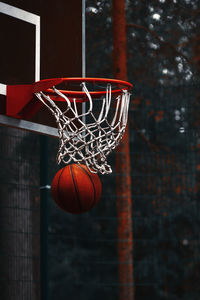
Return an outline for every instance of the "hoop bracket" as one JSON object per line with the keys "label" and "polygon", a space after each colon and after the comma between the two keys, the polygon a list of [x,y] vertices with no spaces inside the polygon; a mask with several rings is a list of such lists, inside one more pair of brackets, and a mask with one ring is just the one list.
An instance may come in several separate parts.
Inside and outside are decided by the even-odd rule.
{"label": "hoop bracket", "polygon": [[[7,90],[6,111],[6,115],[9,116],[21,119],[26,118],[31,118],[39,111],[43,104],[39,101],[34,101],[35,95],[34,96],[35,90],[41,89],[40,82],[42,82],[42,86],[43,90],[45,90],[53,86],[62,82],[63,81],[59,78],[60,79],[50,79],[45,82],[41,81],[32,84],[22,85],[7,85]],[[55,101],[60,101],[57,99],[55,99]],[[36,85],[37,83],[37,87],[36,89]]]}

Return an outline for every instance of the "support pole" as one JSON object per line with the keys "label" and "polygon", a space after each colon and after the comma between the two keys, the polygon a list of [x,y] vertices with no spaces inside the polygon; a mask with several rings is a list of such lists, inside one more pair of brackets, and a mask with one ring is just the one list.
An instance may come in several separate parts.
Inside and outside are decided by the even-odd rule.
{"label": "support pole", "polygon": [[43,300],[47,300],[49,299],[48,294],[48,195],[49,191],[48,178],[48,137],[44,136],[40,136],[40,277],[41,295],[40,299]]}

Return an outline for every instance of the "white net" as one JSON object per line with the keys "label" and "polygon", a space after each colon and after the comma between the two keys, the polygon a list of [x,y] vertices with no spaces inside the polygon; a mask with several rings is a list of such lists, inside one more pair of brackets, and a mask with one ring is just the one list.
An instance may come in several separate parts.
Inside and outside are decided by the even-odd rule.
{"label": "white net", "polygon": [[[92,99],[91,95],[87,88],[85,83],[82,83],[82,88],[85,93],[86,97],[85,111],[80,113],[77,107],[76,98],[70,99],[60,91],[54,87],[53,88],[54,93],[63,99],[66,104],[66,108],[62,111],[51,98],[51,97],[44,92],[34,93],[37,97],[51,112],[55,116],[58,129],[59,138],[60,142],[57,157],[58,164],[62,163],[69,164],[70,162],[79,163],[84,163],[92,173],[108,174],[112,172],[111,166],[107,162],[107,157],[119,143],[124,133],[127,122],[130,96],[130,92],[125,89],[121,91],[121,94],[114,97],[112,94],[111,84],[107,84],[106,90],[106,94],[102,97],[98,99]],[[96,110],[93,106],[97,105]]]}

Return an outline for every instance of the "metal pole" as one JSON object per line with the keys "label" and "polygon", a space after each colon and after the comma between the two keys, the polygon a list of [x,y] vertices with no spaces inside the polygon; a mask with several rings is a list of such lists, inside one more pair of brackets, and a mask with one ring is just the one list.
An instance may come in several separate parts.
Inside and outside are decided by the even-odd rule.
{"label": "metal pole", "polygon": [[[86,5],[85,0],[82,0],[82,77],[86,77],[86,22],[85,9]],[[85,114],[86,110],[86,103],[83,102],[82,105],[82,114]],[[85,124],[86,122],[86,117],[84,116],[83,115],[82,120]]]}
{"label": "metal pole", "polygon": [[40,136],[40,285],[41,295],[40,299],[43,300],[47,300],[49,299],[48,294],[48,191],[50,187],[48,184],[48,137],[46,136]]}

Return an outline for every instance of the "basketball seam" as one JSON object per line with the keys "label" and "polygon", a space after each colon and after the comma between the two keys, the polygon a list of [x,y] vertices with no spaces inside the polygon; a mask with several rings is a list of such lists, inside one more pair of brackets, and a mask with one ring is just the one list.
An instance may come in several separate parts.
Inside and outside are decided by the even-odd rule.
{"label": "basketball seam", "polygon": [[86,170],[79,165],[78,165],[88,176],[92,184],[94,193],[94,200],[92,204],[91,209],[96,203],[96,192],[94,183],[91,176],[90,175],[87,171],[88,170]]}
{"label": "basketball seam", "polygon": [[77,187],[75,179],[73,174],[72,167],[70,164],[70,169],[72,178],[74,185],[77,198],[77,199],[79,206],[80,211],[83,211],[80,200],[79,195],[78,187]]}
{"label": "basketball seam", "polygon": [[[61,172],[59,176],[57,187],[57,191],[58,197],[59,199],[60,192],[59,185],[62,174],[64,171],[65,167],[64,167]],[[59,204],[59,201],[58,202]],[[62,207],[62,204],[61,205]],[[63,207],[63,209],[64,209],[64,208]]]}

